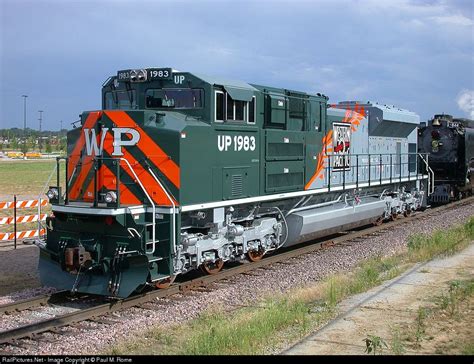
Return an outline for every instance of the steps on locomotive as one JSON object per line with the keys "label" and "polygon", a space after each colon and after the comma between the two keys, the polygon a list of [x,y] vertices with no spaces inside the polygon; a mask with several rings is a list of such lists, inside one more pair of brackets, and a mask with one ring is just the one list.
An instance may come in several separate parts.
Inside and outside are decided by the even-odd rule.
{"label": "steps on locomotive", "polygon": [[153,242],[153,232],[152,213],[146,213],[144,217],[144,222],[136,224],[142,228],[141,230],[142,240],[149,263],[153,263],[150,269],[152,280],[156,280],[168,278],[171,265],[170,244],[169,233],[170,235],[170,222],[169,215],[162,215],[164,219],[155,219],[155,239]]}

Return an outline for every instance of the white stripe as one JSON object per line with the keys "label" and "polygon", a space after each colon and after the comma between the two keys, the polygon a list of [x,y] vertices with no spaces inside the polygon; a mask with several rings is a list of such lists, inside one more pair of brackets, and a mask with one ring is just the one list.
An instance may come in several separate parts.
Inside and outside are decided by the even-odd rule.
{"label": "white stripe", "polygon": [[[269,201],[277,199],[305,196],[315,194],[326,193],[326,192],[342,190],[343,186],[339,185],[330,188],[330,191],[328,188],[314,189],[310,190],[264,196],[260,196],[252,198],[248,198],[231,200],[192,205],[182,206],[180,211],[185,212],[201,209],[214,208],[247,203]],[[393,184],[401,181],[398,179],[386,180],[382,180],[382,184]],[[412,180],[421,179],[425,179],[429,177],[426,175],[419,175]],[[370,181],[370,186],[380,185],[380,181],[374,182]],[[356,184],[352,184],[344,187],[348,189],[356,188]],[[369,183],[360,183],[358,187],[368,187]],[[402,181],[408,181],[408,178],[402,178]]]}
{"label": "white stripe", "polygon": [[[335,191],[342,190],[343,186],[340,185],[329,188],[324,188],[293,192],[246,198],[190,205],[180,207],[181,212],[187,212],[197,210],[243,204],[247,203],[269,201],[273,200],[304,196],[313,195]],[[139,205],[131,207],[115,209],[107,208],[93,208],[88,204],[72,206],[70,205],[64,206],[56,205],[52,205],[52,210],[59,212],[66,212],[82,214],[105,215],[118,215],[128,213],[137,214],[145,212],[144,205]],[[163,207],[155,209],[157,213],[172,213],[172,209]],[[390,180],[382,180],[382,184],[392,184],[400,182],[399,178],[394,178],[391,183]],[[415,180],[427,179],[428,175],[419,175],[410,179]],[[358,183],[358,187],[368,187],[369,182]],[[380,181],[371,181],[370,186],[375,186],[380,185]],[[345,185],[346,189],[357,188],[356,184]],[[409,180],[407,177],[401,179],[402,182]]]}
{"label": "white stripe", "polygon": [[[16,233],[17,240],[18,239],[22,239],[39,236],[38,231],[39,230],[29,230],[27,231],[21,231]],[[3,241],[13,240],[14,238],[13,233],[4,233],[4,235],[0,234],[1,238],[0,240]],[[20,237],[22,234],[26,234],[24,236],[20,238]],[[12,238],[8,238],[10,237],[11,234],[12,236]]]}

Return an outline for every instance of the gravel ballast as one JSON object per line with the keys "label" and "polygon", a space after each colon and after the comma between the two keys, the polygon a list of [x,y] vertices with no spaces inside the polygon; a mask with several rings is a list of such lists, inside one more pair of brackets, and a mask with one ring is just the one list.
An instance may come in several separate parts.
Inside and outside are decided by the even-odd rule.
{"label": "gravel ballast", "polygon": [[[330,274],[349,270],[365,259],[378,256],[389,256],[406,250],[408,236],[417,233],[431,233],[435,230],[443,230],[464,222],[474,214],[474,204],[456,207],[427,218],[398,226],[379,236],[373,236],[347,245],[335,246],[292,259],[284,264],[274,264],[271,269],[258,269],[256,275],[239,275],[221,283],[213,283],[213,291],[179,295],[181,299],[157,299],[153,305],[147,304],[147,308],[134,308],[113,314],[107,318],[117,322],[109,325],[92,322],[81,323],[74,327],[69,327],[60,329],[65,335],[48,333],[43,336],[48,339],[40,342],[23,340],[22,347],[12,346],[3,346],[3,352],[13,354],[85,354],[90,355],[99,353],[123,340],[138,337],[143,331],[155,326],[164,327],[194,318],[209,307],[218,306],[224,309],[234,308],[239,305],[251,303],[271,293],[282,292],[320,280]],[[11,326],[11,320],[19,322],[22,312],[14,315],[4,316],[0,319],[0,332]],[[0,296],[0,303],[15,300],[17,296]],[[22,297],[26,298],[28,291],[23,291]]]}

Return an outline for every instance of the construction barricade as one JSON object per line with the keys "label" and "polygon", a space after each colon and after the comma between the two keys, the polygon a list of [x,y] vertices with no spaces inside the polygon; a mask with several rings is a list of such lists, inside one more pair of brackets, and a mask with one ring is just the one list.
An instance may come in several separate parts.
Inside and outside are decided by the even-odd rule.
{"label": "construction barricade", "polygon": [[[16,250],[17,244],[17,240],[21,240],[29,238],[42,236],[46,233],[44,228],[42,228],[41,221],[46,220],[47,214],[41,213],[41,207],[48,205],[48,200],[44,199],[30,200],[23,200],[17,201],[16,194],[13,201],[5,202],[0,202],[0,210],[5,209],[13,209],[13,216],[0,217],[0,225],[14,225],[14,232],[0,232],[0,241],[14,241],[14,247]],[[38,228],[34,230],[29,230],[17,231],[17,225],[19,224],[30,223],[33,222],[38,222]],[[33,208],[37,208],[37,215],[29,215],[17,216],[17,210],[22,209],[30,209]]]}

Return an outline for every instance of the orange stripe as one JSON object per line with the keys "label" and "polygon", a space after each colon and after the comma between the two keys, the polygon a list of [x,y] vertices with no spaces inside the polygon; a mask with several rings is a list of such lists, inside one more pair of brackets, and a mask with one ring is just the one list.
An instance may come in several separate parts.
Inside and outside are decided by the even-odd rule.
{"label": "orange stripe", "polygon": [[[95,156],[94,149],[90,155],[83,156],[83,160],[81,168],[79,173],[74,183],[70,188],[69,197],[72,200],[80,198],[80,191],[87,177],[94,165],[93,160]],[[96,141],[98,144],[104,131],[102,130],[96,137]],[[82,133],[81,136],[83,140],[85,140],[84,133]],[[82,132],[86,127],[87,121],[81,131]],[[91,128],[94,124],[91,125],[86,128]],[[84,200],[88,200],[87,198]]]}
{"label": "orange stripe", "polygon": [[[120,190],[120,199],[121,203],[128,204],[132,204],[137,205],[143,203],[121,182],[119,186]],[[105,174],[109,174],[116,178],[115,174],[106,166],[102,164],[100,174],[101,178],[104,179]],[[116,188],[115,179],[113,179],[111,184],[107,184],[107,182],[103,180],[101,185],[106,188],[112,190]]]}
{"label": "orange stripe", "polygon": [[96,121],[97,121],[103,112],[97,111],[95,112],[90,112],[82,128],[81,133],[77,142],[76,143],[72,152],[69,156],[68,167],[68,181],[71,176],[72,172],[77,164],[80,157],[81,150],[84,148],[85,142],[85,138],[83,132],[84,128],[90,128],[95,125]]}
{"label": "orange stripe", "polygon": [[[138,205],[143,203],[122,183],[120,183],[120,204],[127,204]],[[108,174],[116,178],[115,174],[106,166],[102,165],[99,171],[98,176],[100,182],[98,185],[99,190],[104,187],[109,190],[115,190],[116,186],[115,180],[114,179],[110,185],[106,181],[104,181],[104,177],[109,177],[105,175]],[[93,201],[94,197],[93,192],[93,185],[94,181],[92,179],[84,192],[83,201]],[[87,193],[90,192],[92,196],[90,198]]]}
{"label": "orange stripe", "polygon": [[129,127],[137,130],[140,134],[140,139],[137,146],[153,163],[179,190],[180,186],[180,168],[155,142],[143,129],[139,127],[131,117],[123,111],[119,110],[115,111],[105,111],[107,116],[120,127]]}
{"label": "orange stripe", "polygon": [[[162,205],[171,205],[171,203],[164,192],[150,173],[144,168],[141,165],[126,148],[123,148],[122,151],[124,153],[122,157],[128,161],[144,186],[148,193],[155,203]],[[104,141],[104,150],[111,155],[113,146],[112,143],[112,136],[109,134],[107,134]],[[123,165],[126,163],[121,162],[121,165],[132,180],[136,181],[135,177],[127,165]],[[176,206],[178,204],[172,196],[171,197]]]}
{"label": "orange stripe", "polygon": [[[17,232],[17,239],[21,239],[27,237],[38,236],[37,234],[37,230],[31,230],[27,231]],[[14,231],[13,233],[0,233],[0,240],[5,241],[9,240],[13,240],[15,236],[15,235]],[[40,235],[44,235],[45,233],[45,229],[41,229],[40,231]]]}
{"label": "orange stripe", "polygon": [[89,172],[93,166],[92,156],[87,156],[84,160],[81,167],[81,170],[75,182],[72,187],[70,187],[69,193],[69,197],[71,200],[78,199],[80,195],[80,191],[86,179]]}

